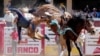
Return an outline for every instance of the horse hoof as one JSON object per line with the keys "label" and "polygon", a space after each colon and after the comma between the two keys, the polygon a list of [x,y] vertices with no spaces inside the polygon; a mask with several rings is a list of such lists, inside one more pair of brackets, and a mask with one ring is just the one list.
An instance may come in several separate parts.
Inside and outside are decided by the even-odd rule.
{"label": "horse hoof", "polygon": [[48,40],[49,42],[50,40],[50,38],[46,35],[44,35],[44,38]]}
{"label": "horse hoof", "polygon": [[64,52],[63,50],[60,54],[60,56],[63,56]]}

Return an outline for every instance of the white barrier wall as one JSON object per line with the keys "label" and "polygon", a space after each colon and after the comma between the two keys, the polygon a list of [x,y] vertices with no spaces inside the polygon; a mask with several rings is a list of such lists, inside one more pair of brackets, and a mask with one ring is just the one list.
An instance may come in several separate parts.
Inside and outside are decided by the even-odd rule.
{"label": "white barrier wall", "polygon": [[56,40],[55,42],[56,34],[55,36],[54,32],[52,32],[50,28],[46,27],[45,26],[45,31],[46,29],[45,33],[50,39],[50,41],[46,40],[45,41],[45,46],[52,45],[56,45]]}
{"label": "white barrier wall", "polygon": [[[49,42],[46,38],[43,42],[45,43],[42,43],[42,40],[37,40],[35,41],[27,36],[25,33],[26,33],[26,31],[24,28],[22,31],[22,40],[21,44],[17,44],[17,54],[40,54],[42,50],[42,46],[44,45],[43,49],[48,46],[51,45],[49,46],[56,45],[55,39],[56,35],[49,29],[51,28],[45,27],[45,33],[50,39],[50,40]],[[5,48],[4,52],[5,51],[4,53],[7,54],[12,54],[12,37],[10,36],[12,32],[13,32],[12,27],[5,27],[4,30],[4,47],[5,45],[4,49]],[[38,27],[38,28],[40,32],[44,29],[41,29],[41,27]]]}
{"label": "white barrier wall", "polygon": [[5,22],[2,22],[1,20],[0,25],[0,54],[3,54],[4,50],[4,32]]}
{"label": "white barrier wall", "polygon": [[[33,39],[29,38],[26,34],[25,36],[25,30],[23,28],[22,35],[22,40],[21,44],[17,44],[17,54],[40,54],[41,50],[41,40],[36,40],[34,43]],[[12,27],[5,27],[4,30],[4,35],[5,33],[4,37],[4,41],[5,45],[4,43],[5,47],[5,54],[11,54],[12,52],[12,40],[11,36],[10,36],[13,30],[12,31]]]}
{"label": "white barrier wall", "polygon": [[88,55],[100,55],[100,27],[96,27],[96,34],[94,35],[86,34],[85,45],[85,54]]}
{"label": "white barrier wall", "polygon": [[93,18],[95,27],[96,27],[96,33],[97,34],[93,35],[86,34],[85,47],[85,54],[88,55],[100,55],[100,43],[97,42],[100,42],[100,18]]}
{"label": "white barrier wall", "polygon": [[[56,35],[49,29],[51,28],[45,27],[45,35],[46,33],[48,37],[49,35],[50,41],[45,40],[43,41],[44,43],[45,44],[41,44],[42,41],[40,40],[36,40],[36,42],[35,42],[30,38],[26,35],[24,34],[25,32],[25,30],[23,30],[22,35],[22,43],[17,45],[17,54],[40,54],[42,50],[41,46],[42,47],[42,45],[46,45],[42,48],[45,48],[47,46],[52,45],[56,45],[56,43],[55,39]],[[88,55],[100,55],[100,44],[98,43],[96,42],[98,42],[100,37],[100,32],[99,34],[100,30],[100,26],[96,25],[99,27],[96,27],[96,31],[97,31],[99,32],[95,35],[86,34],[85,45],[85,54]],[[12,52],[12,40],[10,35],[12,32],[12,27],[5,27],[4,30],[4,50],[5,52],[3,53],[7,54],[11,54]],[[97,25],[99,23],[97,23],[98,21],[100,24],[100,20],[94,20],[97,21],[96,23]],[[40,32],[44,29],[39,28]]]}

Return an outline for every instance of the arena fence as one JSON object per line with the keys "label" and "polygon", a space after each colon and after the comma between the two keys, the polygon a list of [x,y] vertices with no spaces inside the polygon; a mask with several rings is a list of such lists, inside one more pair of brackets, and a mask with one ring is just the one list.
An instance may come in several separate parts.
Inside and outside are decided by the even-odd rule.
{"label": "arena fence", "polygon": [[[16,46],[17,50],[16,52],[17,56],[20,55],[24,54],[22,55],[31,55],[29,56],[33,55],[37,55],[46,56],[51,55],[49,56],[53,55],[51,56],[57,56],[59,55],[59,51],[57,43],[56,45],[55,37],[57,37],[50,29],[50,28],[44,26],[46,25],[41,24],[40,28],[39,26],[38,28],[40,32],[44,34],[44,33],[48,35],[50,39],[50,41],[48,41],[45,39],[41,40],[37,40],[35,41],[30,38],[25,34],[24,34],[26,30],[24,29],[23,28],[22,35],[22,40],[21,44],[17,44],[17,48]],[[86,34],[85,45],[82,46],[84,46],[83,50],[84,48],[85,55],[100,55],[100,20],[95,20],[95,23],[94,24],[96,25],[96,29],[97,33],[95,35],[91,35],[88,33]],[[8,55],[6,56],[11,55],[13,54],[12,49],[12,42],[11,33],[13,32],[12,28],[13,30],[13,27],[7,27],[5,26],[5,22],[2,22],[1,20],[0,25],[0,39],[1,37],[0,42],[0,51],[1,55]],[[74,48],[73,47],[72,54],[73,55],[78,55],[78,53],[76,49]]]}
{"label": "arena fence", "polygon": [[94,35],[86,34],[85,45],[85,55],[100,55],[100,18],[94,18],[94,24],[96,27],[95,28],[96,34]]}

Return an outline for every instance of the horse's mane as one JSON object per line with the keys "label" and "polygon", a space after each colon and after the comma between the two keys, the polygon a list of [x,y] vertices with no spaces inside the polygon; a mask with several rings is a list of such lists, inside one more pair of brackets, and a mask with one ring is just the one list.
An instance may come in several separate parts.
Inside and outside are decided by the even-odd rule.
{"label": "horse's mane", "polygon": [[84,25],[85,19],[84,19],[80,17],[74,17],[67,22],[67,26],[71,27],[72,28],[76,28],[74,27],[79,26],[79,23],[82,27]]}
{"label": "horse's mane", "polygon": [[60,13],[60,10],[58,8],[51,4],[44,4],[46,5],[39,6],[36,12],[36,14],[38,14],[40,16],[45,16],[44,12],[48,12],[52,14],[57,13],[61,14]]}

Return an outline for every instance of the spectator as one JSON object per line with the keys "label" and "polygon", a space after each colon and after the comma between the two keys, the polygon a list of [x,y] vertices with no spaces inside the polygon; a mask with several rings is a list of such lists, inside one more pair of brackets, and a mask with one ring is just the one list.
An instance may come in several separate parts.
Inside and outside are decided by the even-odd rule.
{"label": "spectator", "polygon": [[85,13],[89,13],[90,11],[90,9],[88,5],[87,4],[84,10]]}
{"label": "spectator", "polygon": [[98,18],[100,18],[100,10],[99,8],[98,14]]}
{"label": "spectator", "polygon": [[91,14],[92,18],[97,18],[98,17],[98,13],[96,8],[93,8],[93,12]]}
{"label": "spectator", "polygon": [[16,27],[14,27],[12,32],[10,36],[12,37],[12,54],[13,52],[12,56],[16,56],[17,49],[17,45],[18,35]]}
{"label": "spectator", "polygon": [[12,26],[12,23],[15,17],[14,16],[12,12],[11,14],[11,11],[7,8],[5,8],[5,12],[4,19],[6,22],[6,24],[8,27]]}
{"label": "spectator", "polygon": [[74,11],[73,15],[75,15],[77,17],[81,16],[83,13],[81,10],[78,10]]}

